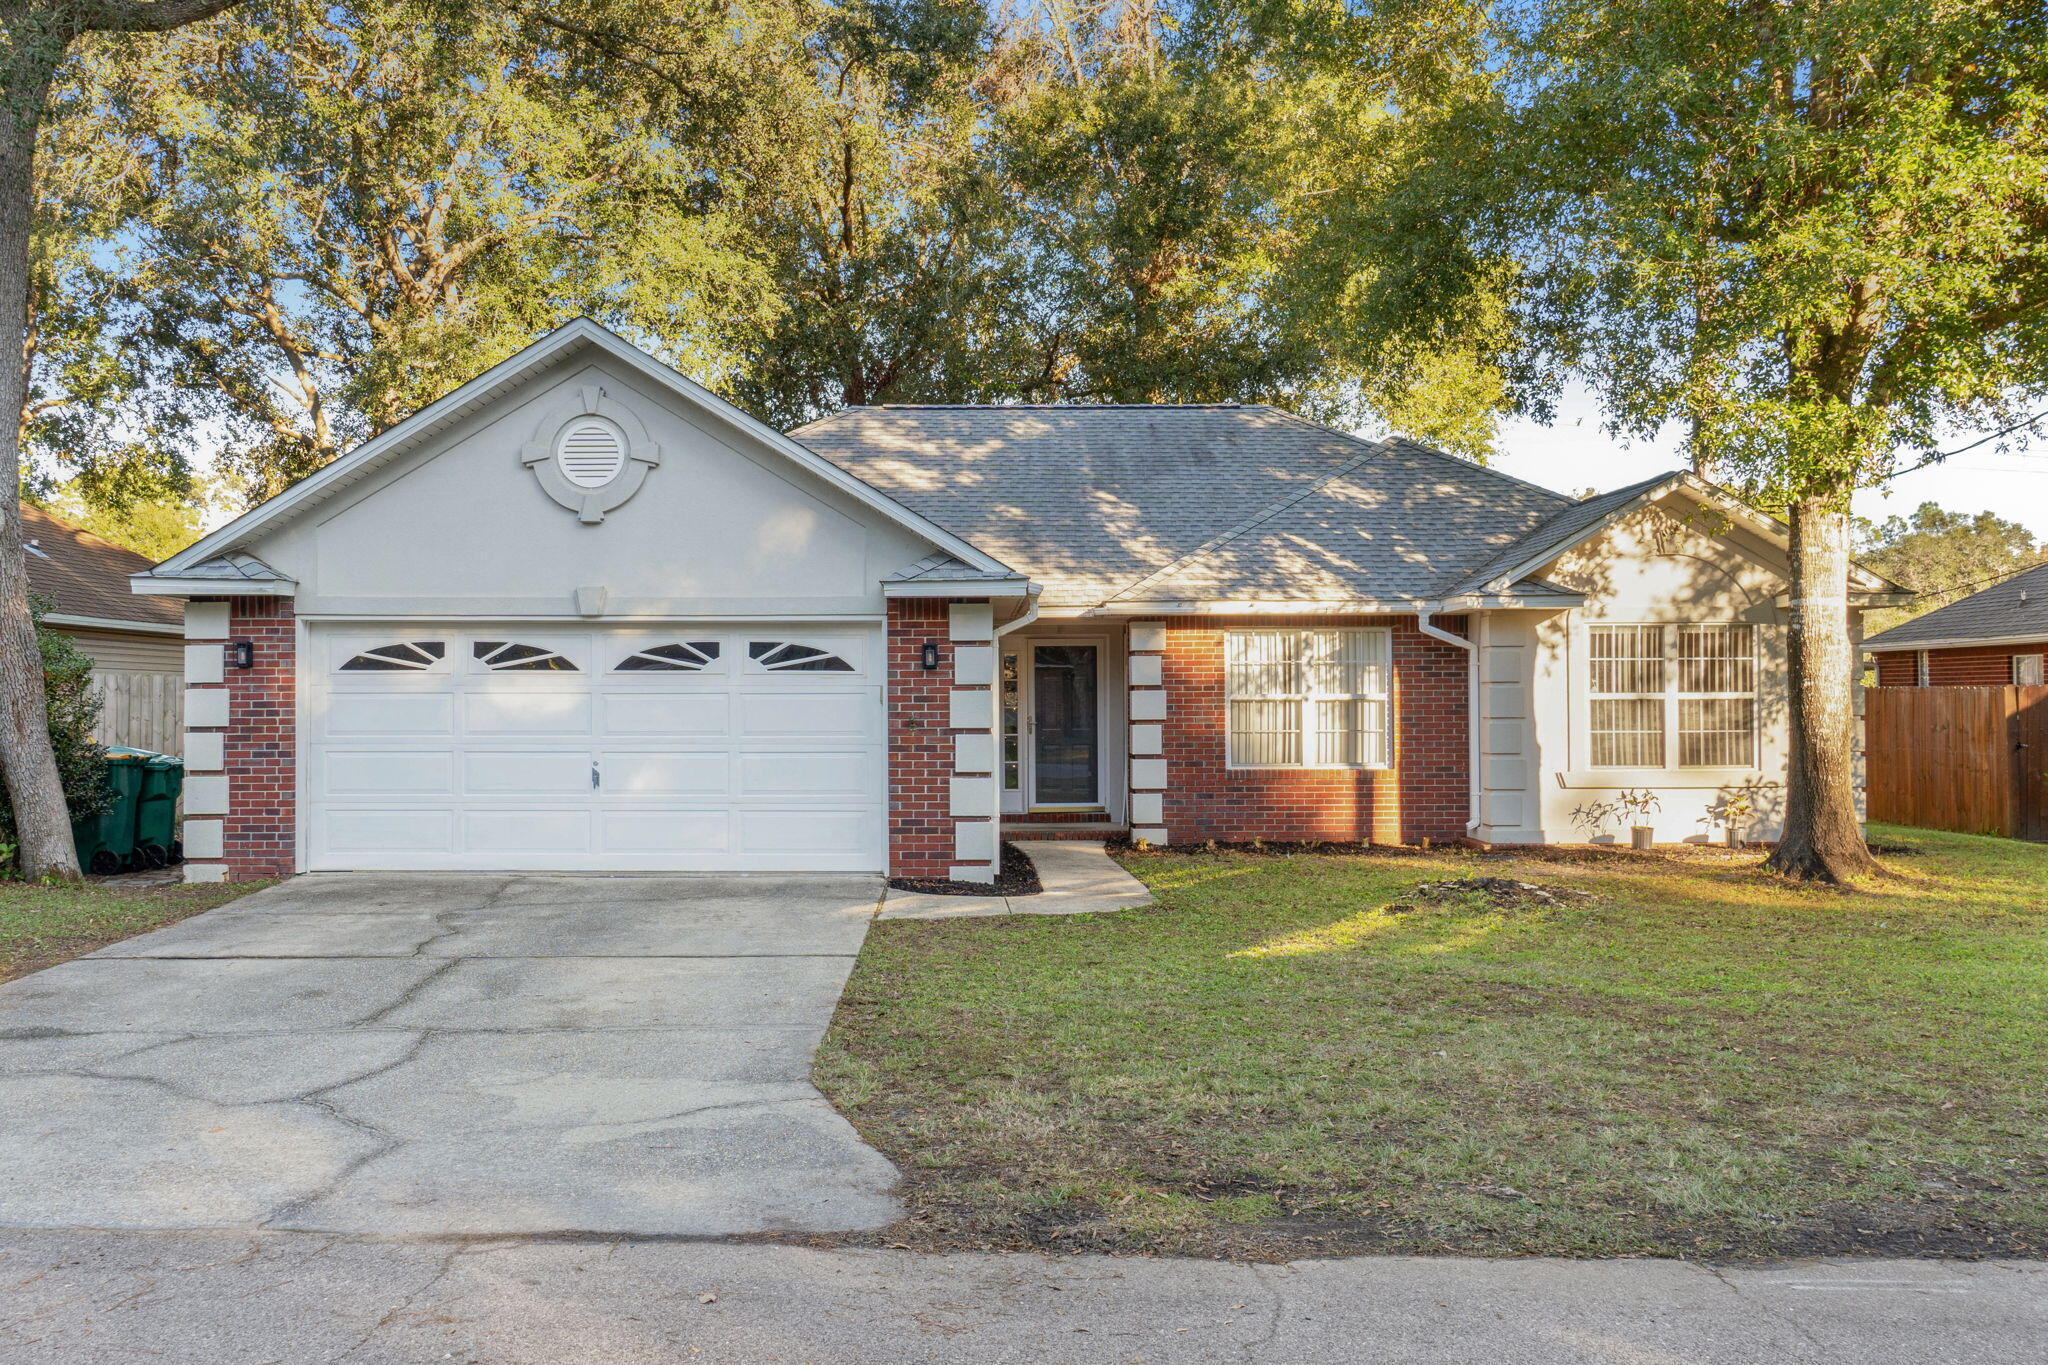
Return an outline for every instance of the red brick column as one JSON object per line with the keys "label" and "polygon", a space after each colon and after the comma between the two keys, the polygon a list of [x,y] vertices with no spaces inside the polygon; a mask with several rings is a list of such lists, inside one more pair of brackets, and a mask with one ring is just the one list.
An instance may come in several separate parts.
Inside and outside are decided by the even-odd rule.
{"label": "red brick column", "polygon": [[920,655],[925,640],[936,640],[947,650],[947,602],[939,599],[891,599],[887,607],[889,812],[889,875],[902,877],[945,878],[953,861],[953,822],[949,814],[949,781],[953,768],[953,742],[949,725],[950,668],[923,669]]}
{"label": "red brick column", "polygon": [[[1413,617],[1241,618],[1179,617],[1166,620],[1163,678],[1170,712],[1164,735],[1170,783],[1165,794],[1164,823],[1176,843],[1219,840],[1419,842],[1463,838],[1469,805],[1468,668],[1463,650],[1420,634]],[[1391,628],[1393,736],[1393,767],[1383,770],[1229,769],[1227,759],[1223,636],[1226,630],[1377,625]],[[1454,633],[1465,632],[1463,617],[1439,622]]]}
{"label": "red brick column", "polygon": [[296,623],[292,600],[278,597],[233,598],[229,626],[229,642],[249,641],[254,665],[247,669],[227,668],[224,675],[229,697],[229,723],[225,734],[224,755],[229,805],[224,819],[223,850],[229,881],[291,876],[296,869]]}

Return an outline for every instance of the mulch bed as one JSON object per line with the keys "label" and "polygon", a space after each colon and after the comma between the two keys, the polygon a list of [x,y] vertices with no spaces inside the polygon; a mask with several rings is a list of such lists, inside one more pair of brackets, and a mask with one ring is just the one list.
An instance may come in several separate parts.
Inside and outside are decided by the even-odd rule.
{"label": "mulch bed", "polygon": [[1034,865],[1015,843],[1005,841],[1002,846],[1000,866],[994,883],[970,882],[936,878],[889,878],[886,885],[891,889],[915,893],[937,895],[983,896],[997,895],[1009,897],[1039,894],[1043,889]]}

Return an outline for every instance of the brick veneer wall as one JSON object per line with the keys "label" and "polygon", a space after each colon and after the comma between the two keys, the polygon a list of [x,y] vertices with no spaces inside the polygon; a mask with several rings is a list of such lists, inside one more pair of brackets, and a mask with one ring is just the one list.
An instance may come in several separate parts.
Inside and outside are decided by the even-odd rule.
{"label": "brick veneer wall", "polygon": [[[1928,686],[2003,686],[2013,683],[2013,657],[2048,652],[2048,641],[2018,645],[1975,646],[1927,650]],[[1877,683],[1881,686],[1911,686],[1917,684],[1917,654],[1913,651],[1888,651],[1877,655]]]}
{"label": "brick veneer wall", "polygon": [[229,668],[225,675],[230,695],[230,721],[225,744],[225,767],[229,781],[229,808],[224,824],[224,846],[230,881],[289,876],[295,871],[296,695],[296,620],[290,598],[234,598],[230,615],[230,639],[251,641],[255,664],[247,670]]}
{"label": "brick veneer wall", "polygon": [[[901,877],[992,880],[995,873],[993,695],[992,613],[987,603],[976,599],[893,599],[888,604],[887,631],[888,672],[889,874]],[[939,667],[925,669],[920,653],[928,641],[939,646]]]}
{"label": "brick veneer wall", "polygon": [[[1169,701],[1163,742],[1169,777],[1164,797],[1164,824],[1175,844],[1206,840],[1327,840],[1399,843],[1463,838],[1469,816],[1468,661],[1464,650],[1420,634],[1413,617],[1366,616],[1346,618],[1166,618],[1162,677]],[[1227,764],[1224,687],[1224,632],[1229,629],[1341,626],[1391,626],[1394,730],[1392,768],[1385,770],[1230,769]],[[1436,623],[1454,633],[1466,633],[1465,618],[1446,617]]]}
{"label": "brick veneer wall", "polygon": [[[295,871],[296,683],[296,620],[289,598],[253,597],[192,604],[187,613],[188,649],[186,821],[187,879],[198,881],[243,880],[289,876]],[[254,665],[246,670],[222,666],[235,641],[250,642]],[[226,695],[225,725],[213,724],[215,706],[199,707],[200,700]]]}

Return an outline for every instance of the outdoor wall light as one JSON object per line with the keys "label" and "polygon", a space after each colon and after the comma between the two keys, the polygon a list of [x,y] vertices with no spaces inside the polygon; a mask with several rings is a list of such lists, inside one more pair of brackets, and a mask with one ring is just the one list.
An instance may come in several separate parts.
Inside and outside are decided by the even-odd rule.
{"label": "outdoor wall light", "polygon": [[922,668],[926,670],[936,670],[940,663],[940,655],[939,646],[936,641],[927,640],[921,645],[920,660]]}
{"label": "outdoor wall light", "polygon": [[238,640],[230,643],[228,650],[228,662],[230,666],[239,669],[248,669],[253,667],[253,642],[246,640]]}

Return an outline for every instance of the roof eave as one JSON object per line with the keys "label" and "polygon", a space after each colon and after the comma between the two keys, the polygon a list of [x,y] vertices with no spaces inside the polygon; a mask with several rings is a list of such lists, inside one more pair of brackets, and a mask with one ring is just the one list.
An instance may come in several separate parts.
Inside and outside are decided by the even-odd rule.
{"label": "roof eave", "polygon": [[129,578],[131,592],[144,596],[203,597],[276,596],[296,596],[298,583],[290,579],[236,579],[153,574],[139,574]]}
{"label": "roof eave", "polygon": [[993,597],[1036,597],[1042,590],[1040,586],[1023,578],[983,579],[947,579],[884,581],[882,588],[884,598],[970,598]]}
{"label": "roof eave", "polygon": [[1993,637],[1954,637],[1884,643],[1882,634],[1862,643],[1862,648],[1870,653],[1911,652],[1935,649],[2039,644],[2048,651],[2048,630],[2013,635]]}

